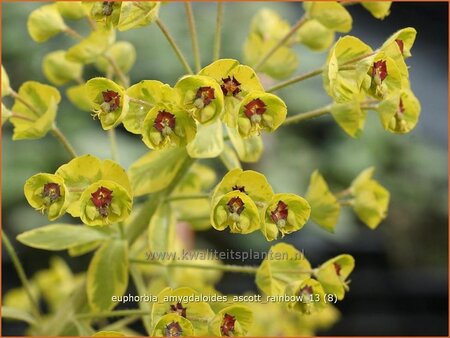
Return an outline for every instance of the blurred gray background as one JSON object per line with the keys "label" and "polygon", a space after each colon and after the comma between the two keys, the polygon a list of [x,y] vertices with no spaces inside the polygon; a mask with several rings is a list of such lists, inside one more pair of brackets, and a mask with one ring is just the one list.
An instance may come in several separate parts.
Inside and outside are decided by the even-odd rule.
{"label": "blurred gray background", "polygon": [[[351,292],[338,306],[343,315],[342,320],[330,330],[319,333],[329,335],[447,335],[448,321],[448,261],[448,183],[447,179],[448,3],[393,3],[390,16],[380,22],[358,5],[348,7],[354,21],[352,33],[376,49],[395,30],[408,26],[414,26],[419,33],[409,60],[412,88],[422,105],[422,114],[417,128],[409,134],[401,136],[385,133],[374,113],[370,113],[364,133],[358,140],[351,139],[327,116],[287,128],[265,138],[266,149],[261,162],[245,166],[265,173],[276,191],[304,194],[311,173],[318,168],[336,192],[345,187],[360,171],[370,166],[376,166],[375,177],[392,192],[388,218],[373,232],[356,219],[351,210],[343,210],[335,234],[329,234],[310,222],[305,228],[284,240],[303,250],[314,266],[334,255],[345,252],[355,256],[357,265],[352,277]],[[2,212],[4,229],[11,238],[28,229],[47,224],[47,220],[27,205],[23,195],[23,185],[26,179],[37,172],[52,172],[68,158],[58,143],[50,136],[38,141],[11,141],[12,127],[7,123],[3,128],[2,145],[3,149],[2,168],[3,191]],[[41,3],[2,3],[3,16],[2,59],[15,91],[26,80],[46,81],[40,69],[44,54],[57,49],[65,49],[75,42],[68,37],[59,36],[40,46],[32,41],[26,30],[27,15]],[[119,34],[117,38],[131,41],[137,49],[137,61],[131,72],[132,84],[144,79],[157,79],[173,85],[184,72],[156,25]],[[253,3],[226,3],[223,33],[222,57],[241,58],[243,45],[253,14],[263,6],[275,9],[292,24],[302,15],[302,5],[297,3]],[[102,158],[110,157],[108,138],[88,113],[80,112],[64,98],[59,108],[58,123],[80,154],[91,153]],[[315,78],[278,92],[288,105],[290,115],[302,112],[327,104],[329,99],[322,88],[320,78]],[[211,230],[198,234],[198,247],[265,250],[270,246],[259,233],[249,236],[229,235]],[[216,5],[212,3],[198,3],[193,5],[200,39],[203,66],[211,61]],[[162,7],[161,16],[192,64],[191,44],[183,4],[173,3]],[[121,163],[125,168],[148,150],[138,138],[119,129],[118,139]],[[49,253],[27,248],[13,240],[29,275],[48,266]],[[218,287],[221,291],[241,293],[256,288],[251,277],[226,275]],[[327,54],[311,52],[299,45],[300,73],[322,65]],[[3,292],[20,284],[5,253],[2,268]],[[67,260],[75,271],[83,271],[90,255]],[[19,324],[8,323],[3,330],[4,335],[22,335],[23,327]],[[69,25],[84,33],[88,32],[85,24],[68,21]],[[97,74],[93,66],[88,66],[83,77],[88,78]],[[223,167],[215,161],[207,161],[223,174]]]}

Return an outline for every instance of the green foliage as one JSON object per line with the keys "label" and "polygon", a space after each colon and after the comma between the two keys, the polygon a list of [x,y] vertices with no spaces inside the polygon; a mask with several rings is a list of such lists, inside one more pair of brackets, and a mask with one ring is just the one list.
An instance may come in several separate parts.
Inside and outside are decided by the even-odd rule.
{"label": "green foliage", "polygon": [[87,297],[92,311],[97,312],[110,310],[117,305],[112,299],[113,296],[120,296],[126,291],[128,284],[128,249],[126,241],[120,240],[111,240],[106,242],[96,251],[87,271]]}
{"label": "green foliage", "polygon": [[74,247],[94,242],[105,240],[109,238],[108,232],[101,231],[94,228],[81,227],[77,225],[59,224],[50,224],[52,225],[45,226],[22,233],[16,238],[23,244],[34,248],[52,251],[56,251],[74,248]]}

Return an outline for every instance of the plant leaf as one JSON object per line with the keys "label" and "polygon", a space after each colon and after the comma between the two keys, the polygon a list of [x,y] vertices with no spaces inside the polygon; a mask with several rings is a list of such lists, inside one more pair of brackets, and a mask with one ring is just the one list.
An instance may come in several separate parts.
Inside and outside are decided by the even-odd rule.
{"label": "plant leaf", "polygon": [[6,306],[2,306],[1,310],[2,316],[2,318],[5,318],[15,320],[23,321],[31,325],[35,325],[37,323],[36,322],[32,315],[27,312],[20,309],[18,309]]}
{"label": "plant leaf", "polygon": [[58,224],[53,224],[27,231],[17,236],[17,240],[23,244],[34,248],[52,251],[56,251],[68,249],[76,246],[93,242],[100,240],[105,240],[109,238],[108,232],[102,231],[94,228],[90,228],[78,225]]}
{"label": "plant leaf", "polygon": [[186,148],[189,155],[193,158],[214,158],[218,156],[222,153],[224,145],[223,138],[222,122],[218,119],[215,123],[208,125],[197,124],[197,132],[195,138],[188,144]]}
{"label": "plant leaf", "polygon": [[89,266],[87,273],[87,293],[89,305],[94,312],[107,311],[115,307],[118,304],[112,301],[112,296],[119,296],[123,295],[127,288],[128,284],[128,243],[124,240],[112,240],[104,243],[100,249],[96,252]]}
{"label": "plant leaf", "polygon": [[139,196],[161,190],[168,186],[176,175],[187,157],[186,149],[182,148],[173,148],[168,150],[158,151],[151,151],[132,164],[128,172],[131,182],[132,188],[134,192],[134,196]]}

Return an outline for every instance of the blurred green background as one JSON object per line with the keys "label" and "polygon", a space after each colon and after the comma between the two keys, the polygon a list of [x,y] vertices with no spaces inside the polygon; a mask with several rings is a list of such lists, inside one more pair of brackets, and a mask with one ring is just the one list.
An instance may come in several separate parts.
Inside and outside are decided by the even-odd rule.
{"label": "blurred green background", "polygon": [[[354,21],[352,33],[376,49],[393,32],[401,27],[414,26],[419,34],[409,60],[412,88],[422,104],[422,115],[416,130],[406,135],[400,136],[387,133],[382,128],[375,113],[370,113],[364,133],[358,140],[351,139],[327,116],[281,129],[274,134],[264,136],[265,152],[260,163],[245,166],[265,173],[276,191],[304,194],[311,173],[318,168],[335,192],[343,188],[362,170],[370,166],[376,166],[375,178],[391,191],[391,201],[388,218],[374,231],[368,229],[356,219],[351,210],[343,210],[335,235],[327,233],[310,222],[302,231],[287,237],[287,241],[303,250],[314,266],[335,254],[346,252],[356,256],[357,268],[352,278],[351,293],[338,307],[344,313],[341,323],[323,334],[366,335],[447,335],[447,256],[448,241],[447,120],[448,66],[447,3],[394,3],[389,17],[382,21],[376,20],[358,5],[348,7]],[[23,195],[23,184],[27,178],[38,172],[51,172],[69,159],[60,145],[50,136],[38,141],[11,141],[12,127],[7,123],[3,128],[2,142],[3,228],[11,238],[26,230],[48,224],[48,220],[28,206]],[[32,41],[26,30],[27,15],[41,3],[2,3],[2,61],[15,91],[26,79],[47,83],[41,70],[41,62],[46,53],[58,49],[67,49],[74,41],[62,35],[40,45]],[[156,25],[118,34],[118,40],[129,40],[137,49],[137,61],[130,74],[132,84],[144,79],[156,79],[173,85],[184,71]],[[221,56],[240,59],[252,16],[262,7],[274,8],[289,22],[294,23],[303,12],[300,3],[226,3]],[[58,124],[80,154],[90,153],[102,158],[110,157],[108,137],[89,113],[80,112],[63,97],[58,114]],[[287,103],[289,114],[304,112],[330,102],[322,87],[320,77],[293,86],[278,93]],[[198,247],[208,247],[265,250],[270,246],[260,234],[244,236],[207,231],[198,235]],[[202,65],[208,65],[212,56],[216,3],[196,3],[194,8],[200,40]],[[191,43],[183,4],[173,3],[162,6],[161,17],[192,64]],[[118,138],[121,164],[126,168],[148,150],[139,138],[119,129]],[[13,240],[29,275],[48,266],[48,253],[24,247]],[[315,53],[297,45],[300,62],[299,73],[321,66],[327,53]],[[236,276],[226,276],[219,286],[224,292],[243,292],[255,287],[251,279],[242,278],[242,282],[236,282]],[[3,292],[19,283],[5,253],[3,259]],[[76,272],[85,269],[89,256],[67,260]],[[88,28],[85,22],[68,22],[83,34]],[[88,66],[83,76],[87,79],[98,74],[93,66]],[[21,327],[12,325],[5,327],[12,333],[21,334]],[[223,168],[217,161],[207,161],[217,167],[220,175],[224,173]],[[389,326],[379,325],[388,320]]]}

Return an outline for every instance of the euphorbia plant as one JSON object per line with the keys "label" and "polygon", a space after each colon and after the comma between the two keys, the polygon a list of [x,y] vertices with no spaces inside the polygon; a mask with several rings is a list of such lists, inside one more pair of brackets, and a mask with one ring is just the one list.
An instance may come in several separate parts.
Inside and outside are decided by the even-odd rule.
{"label": "euphorbia plant", "polygon": [[[115,150],[115,130],[120,124],[149,148],[149,152],[137,160],[125,171],[116,155],[110,160],[101,160],[90,154],[79,156],[55,124],[61,95],[57,87],[32,81],[24,82],[17,92],[10,86],[6,69],[2,69],[2,95],[14,98],[12,107],[2,106],[2,124],[8,120],[14,127],[13,139],[38,139],[51,132],[67,151],[72,159],[49,173],[38,173],[24,182],[24,193],[29,205],[53,221],[68,213],[73,219],[73,224],[55,223],[22,233],[16,239],[33,248],[54,251],[67,250],[72,257],[94,252],[87,271],[74,276],[62,260],[54,259],[51,266],[28,281],[7,237],[3,232],[3,241],[17,268],[24,287],[5,296],[4,317],[28,321],[31,334],[117,336],[135,333],[127,326],[136,318],[141,318],[147,335],[163,336],[281,334],[311,334],[325,324],[337,321],[337,311],[334,304],[349,292],[349,277],[355,266],[354,258],[346,252],[314,268],[299,250],[281,241],[273,246],[260,266],[225,265],[216,259],[191,254],[191,262],[168,255],[189,250],[175,227],[184,220],[195,232],[211,228],[244,235],[259,231],[267,241],[281,239],[302,229],[310,220],[329,232],[335,231],[341,207],[350,206],[362,222],[374,230],[386,216],[389,203],[389,191],[373,178],[374,168],[365,169],[342,191],[334,193],[318,170],[312,173],[309,186],[303,197],[287,191],[273,191],[269,178],[254,170],[243,170],[241,163],[257,162],[263,154],[262,133],[271,133],[287,125],[330,113],[348,136],[356,137],[362,132],[368,111],[377,113],[385,131],[404,134],[415,128],[421,107],[410,88],[405,59],[410,56],[416,33],[413,28],[400,29],[375,50],[356,37],[347,35],[335,40],[335,34],[350,32],[353,19],[342,2],[307,2],[303,4],[305,13],[293,26],[272,10],[262,9],[252,19],[242,61],[219,57],[223,3],[218,4],[213,61],[202,69],[191,3],[185,3],[195,58],[195,73],[157,13],[163,9],[160,2],[58,2],[42,6],[31,13],[28,22],[29,33],[36,42],[44,42],[58,34],[65,33],[78,41],[69,49],[49,53],[43,60],[44,73],[50,83],[56,86],[67,84],[66,96],[77,108],[91,113],[98,128],[107,131]],[[134,46],[127,41],[116,41],[116,31],[126,31],[152,24],[157,25],[168,40],[185,71],[174,86],[152,79],[131,83],[127,74],[135,60]],[[324,88],[332,103],[309,112],[295,114],[296,107],[290,107],[274,92],[317,75],[322,75]],[[213,287],[223,272],[254,274],[256,284],[270,304],[219,301],[213,297],[221,294]],[[291,47],[300,43],[315,51],[329,51],[324,67],[291,77],[298,66],[298,56]],[[156,295],[158,300],[140,301],[138,310],[114,310],[128,289],[129,280],[135,285],[137,296]],[[390,2],[363,2],[363,6],[379,20],[389,14]],[[215,171],[200,161],[207,158],[220,160],[229,171],[218,181]],[[66,20],[86,20],[92,32],[83,37],[67,25]],[[93,64],[99,72],[97,77],[85,80],[82,73]],[[263,317],[281,313],[281,317],[268,328]],[[49,305],[50,312],[43,314],[38,304],[40,298]],[[144,255],[146,251],[169,254],[160,259]],[[127,317],[107,325],[101,318]],[[271,81],[261,82],[260,74]]]}

